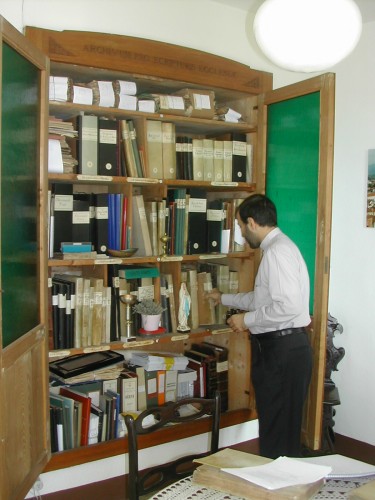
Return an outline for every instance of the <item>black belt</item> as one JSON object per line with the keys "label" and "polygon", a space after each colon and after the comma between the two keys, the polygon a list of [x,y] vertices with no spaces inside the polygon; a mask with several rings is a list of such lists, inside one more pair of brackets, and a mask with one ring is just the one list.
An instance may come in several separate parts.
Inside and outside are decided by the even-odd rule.
{"label": "black belt", "polygon": [[278,330],[257,334],[252,335],[252,339],[253,338],[260,340],[269,340],[295,334],[307,333],[304,327],[299,327],[297,328],[289,328]]}

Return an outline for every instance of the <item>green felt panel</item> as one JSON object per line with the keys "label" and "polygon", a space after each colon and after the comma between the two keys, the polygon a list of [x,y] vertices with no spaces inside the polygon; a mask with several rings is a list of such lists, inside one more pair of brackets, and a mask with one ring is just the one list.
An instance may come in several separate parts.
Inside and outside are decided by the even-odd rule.
{"label": "green felt panel", "polygon": [[39,70],[15,50],[4,42],[2,48],[1,142],[1,286],[3,347],[8,345],[39,324],[39,297],[37,255],[37,185],[39,106]]}
{"label": "green felt panel", "polygon": [[320,92],[310,94],[273,104],[268,107],[268,135],[266,193],[275,203],[278,211],[278,225],[299,247],[306,261],[310,277],[310,313],[313,313],[313,300],[316,252],[316,233],[318,194],[319,155],[320,113]]}

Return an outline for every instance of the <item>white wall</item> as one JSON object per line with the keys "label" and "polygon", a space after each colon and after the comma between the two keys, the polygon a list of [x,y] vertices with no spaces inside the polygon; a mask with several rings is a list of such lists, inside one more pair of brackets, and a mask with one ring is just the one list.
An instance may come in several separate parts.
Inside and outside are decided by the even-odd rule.
{"label": "white wall", "polygon": [[[341,405],[337,407],[335,432],[375,446],[375,390],[372,382],[375,378],[375,309],[374,305],[375,289],[375,229],[365,228],[365,214],[367,163],[367,150],[375,147],[375,52],[375,23],[365,24],[359,45],[347,59],[329,70],[336,73],[336,116],[333,214],[329,311],[344,327],[343,335],[335,338],[335,345],[344,347],[347,353],[332,377],[340,390]],[[256,68],[274,73],[274,88],[314,76],[280,70],[269,63],[257,50],[251,31],[251,17],[241,10],[206,0],[66,0],[0,0],[0,14],[21,31],[26,24],[55,30],[66,29],[108,32],[148,38],[187,46],[233,59]],[[87,482],[98,480],[97,470],[107,470],[92,464],[78,468],[77,481]],[[240,430],[236,428],[228,443],[256,437],[256,429],[251,425]],[[56,490],[68,487],[66,480],[69,474],[51,473],[44,478]],[[112,461],[104,461],[116,476],[118,472]],[[118,467],[122,467],[122,459],[114,457]],[[168,447],[163,447],[163,453],[170,453]]]}

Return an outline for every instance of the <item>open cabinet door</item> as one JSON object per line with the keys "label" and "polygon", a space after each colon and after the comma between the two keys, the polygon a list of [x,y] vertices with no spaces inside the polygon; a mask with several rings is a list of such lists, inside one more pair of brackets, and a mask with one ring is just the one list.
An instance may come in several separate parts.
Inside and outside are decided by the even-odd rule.
{"label": "open cabinet door", "polygon": [[303,441],[310,449],[319,449],[321,438],[324,385],[329,277],[333,159],[335,75],[330,73],[260,95],[258,108],[259,120],[258,166],[257,179],[260,192],[265,192],[277,205],[279,227],[298,245],[306,261],[309,271],[311,285],[310,302],[310,313],[313,319],[309,334],[314,354],[314,364],[303,428]]}
{"label": "open cabinet door", "polygon": [[46,252],[47,244],[46,213],[46,178],[43,167],[46,163],[47,150],[46,141],[47,109],[48,59],[37,50],[33,49],[25,37],[0,17],[1,54],[0,59],[1,80],[0,179],[1,196],[0,201],[0,365],[0,440],[1,444],[0,499],[23,499],[48,461],[49,452],[48,357],[47,353],[46,310],[47,285],[46,276],[47,262]]}

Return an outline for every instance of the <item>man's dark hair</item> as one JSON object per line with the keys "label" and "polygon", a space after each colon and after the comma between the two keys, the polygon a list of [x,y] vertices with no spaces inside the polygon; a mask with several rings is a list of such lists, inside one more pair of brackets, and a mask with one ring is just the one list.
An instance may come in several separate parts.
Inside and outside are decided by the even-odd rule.
{"label": "man's dark hair", "polygon": [[244,222],[246,225],[249,217],[253,218],[255,222],[261,226],[273,227],[277,225],[277,212],[274,203],[264,195],[260,194],[254,194],[246,198],[239,206],[236,211],[243,222]]}

